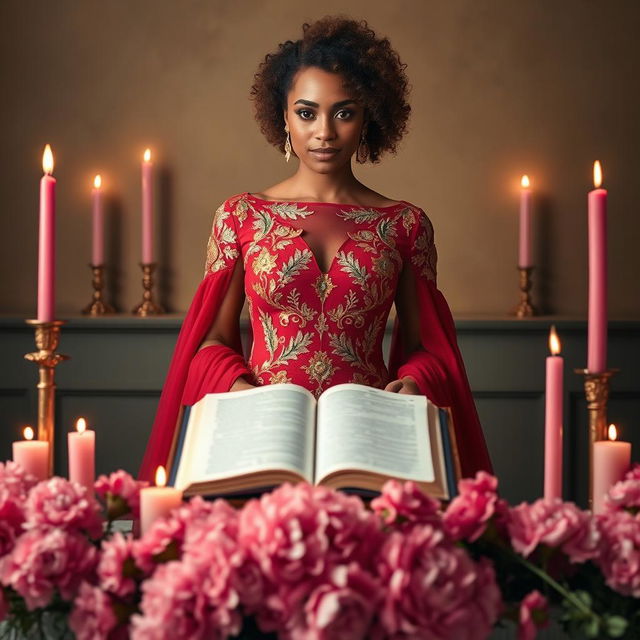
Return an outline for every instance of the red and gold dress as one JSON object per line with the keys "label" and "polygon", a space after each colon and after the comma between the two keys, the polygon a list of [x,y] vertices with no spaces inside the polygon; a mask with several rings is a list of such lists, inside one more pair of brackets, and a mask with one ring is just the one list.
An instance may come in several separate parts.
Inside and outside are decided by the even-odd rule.
{"label": "red and gold dress", "polygon": [[[332,385],[350,382],[382,388],[391,380],[405,376],[414,377],[421,392],[438,405],[452,408],[463,476],[470,476],[480,469],[491,471],[491,464],[457,344],[453,321],[446,301],[436,286],[436,253],[431,222],[421,209],[405,201],[389,207],[368,207],[323,203],[266,201],[246,192],[227,199],[216,211],[208,247],[205,273],[180,332],[139,476],[150,480],[157,465],[167,463],[181,406],[193,404],[207,393],[228,391],[237,377],[243,375],[257,384],[296,383],[318,396]],[[215,319],[239,259],[244,267],[244,286],[252,334],[250,353],[244,358],[241,345],[199,347]],[[402,328],[396,318],[387,369],[382,351],[385,328],[403,267],[412,269],[415,286],[415,303],[419,307],[421,348],[406,354],[402,344]],[[340,229],[345,238],[327,268],[323,272],[304,236],[316,216],[331,216],[331,226]]]}

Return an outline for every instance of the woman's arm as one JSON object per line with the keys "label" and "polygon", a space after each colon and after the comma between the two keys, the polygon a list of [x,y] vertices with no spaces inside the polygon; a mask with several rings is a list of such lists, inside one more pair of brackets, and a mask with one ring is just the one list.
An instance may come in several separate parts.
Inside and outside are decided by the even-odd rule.
{"label": "woman's arm", "polygon": [[[241,259],[237,259],[229,286],[215,319],[208,333],[198,349],[201,350],[207,347],[221,345],[231,348],[235,344],[240,344],[240,325],[239,321],[245,298],[244,285],[244,272]],[[235,391],[255,387],[243,376],[239,376],[231,386],[230,391]]]}

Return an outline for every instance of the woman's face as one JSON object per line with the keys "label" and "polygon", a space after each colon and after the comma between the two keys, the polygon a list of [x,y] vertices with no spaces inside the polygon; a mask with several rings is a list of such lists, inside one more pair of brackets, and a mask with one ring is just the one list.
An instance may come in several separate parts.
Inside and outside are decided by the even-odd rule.
{"label": "woman's face", "polygon": [[[309,67],[298,71],[294,78],[291,90],[288,95],[285,121],[289,127],[293,150],[302,162],[313,170],[322,173],[332,173],[349,164],[352,156],[356,151],[360,140],[364,117],[364,111],[361,105],[356,102],[352,94],[343,87],[343,78],[338,74],[325,71],[316,67]],[[319,149],[333,150],[324,152]]]}

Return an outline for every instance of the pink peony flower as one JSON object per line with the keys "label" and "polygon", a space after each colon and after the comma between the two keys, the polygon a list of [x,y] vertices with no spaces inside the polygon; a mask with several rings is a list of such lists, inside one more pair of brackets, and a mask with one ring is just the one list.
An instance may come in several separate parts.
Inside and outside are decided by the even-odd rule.
{"label": "pink peony flower", "polygon": [[531,504],[522,503],[511,510],[508,528],[513,548],[524,556],[528,556],[541,544],[560,549],[567,555],[572,563],[583,562],[597,556],[600,536],[597,526],[589,513],[581,510],[573,503],[564,502],[560,499],[546,499],[542,498]]}
{"label": "pink peony flower", "polygon": [[389,480],[383,485],[381,495],[371,501],[371,507],[376,514],[381,517],[386,525],[402,526],[407,525],[411,526],[416,523],[429,524],[436,526],[442,526],[442,515],[440,511],[440,503],[420,490],[415,482],[409,481],[403,483],[397,480]]}
{"label": "pink peony flower", "polygon": [[495,580],[495,574],[491,564],[486,558],[475,564],[465,550],[450,541],[441,530],[429,525],[415,527],[406,534],[393,531],[381,550],[378,571],[381,581],[387,588],[379,616],[383,633],[395,640],[407,638],[428,638],[432,640],[479,640],[487,637],[501,610],[501,596]]}
{"label": "pink peony flower", "polygon": [[239,632],[241,625],[241,619],[238,613],[229,609],[214,607],[209,600],[203,584],[207,579],[206,567],[190,561],[173,561],[159,567],[151,578],[142,584],[143,598],[140,606],[141,614],[132,616],[131,633],[132,640],[174,640],[221,639]]}
{"label": "pink peony flower", "polygon": [[22,467],[11,461],[0,463],[0,558],[12,550],[17,537],[21,532],[25,517],[24,512],[25,501],[29,491],[37,482],[35,477],[26,473]]}
{"label": "pink peony flower", "polygon": [[362,570],[355,562],[348,566],[340,565],[333,568],[328,581],[316,587],[305,604],[304,609],[305,614],[304,625],[293,629],[291,634],[292,640],[357,640],[366,637],[375,611],[382,596],[381,587],[372,575]]}
{"label": "pink peony flower", "polygon": [[73,598],[82,580],[93,578],[97,557],[96,549],[80,534],[59,529],[45,528],[31,530],[20,536],[11,554],[5,557],[0,564],[0,582],[15,589],[25,600],[29,609],[46,606],[57,588],[64,598]]}
{"label": "pink peony flower", "polygon": [[603,572],[607,585],[616,591],[624,595],[640,598],[640,518],[625,511],[607,513],[595,519],[602,536],[599,556],[595,561]]}
{"label": "pink peony flower", "polygon": [[20,500],[25,498],[32,487],[36,485],[38,481],[34,476],[26,472],[22,466],[12,461],[8,461],[4,463],[0,462],[0,487],[7,495]]}
{"label": "pink peony flower", "polygon": [[100,588],[83,582],[74,603],[74,607],[69,617],[69,625],[77,640],[109,640],[112,632],[119,623],[113,610],[111,597]]}
{"label": "pink peony flower", "polygon": [[623,480],[640,480],[640,463],[634,463],[629,469],[625,475]]}
{"label": "pink peony flower", "polygon": [[0,513],[0,558],[11,552],[15,545],[15,542],[19,534],[20,525],[16,526],[15,519],[13,522]]}
{"label": "pink peony flower", "polygon": [[133,549],[134,543],[132,537],[126,537],[117,531],[109,540],[105,540],[102,544],[102,550],[97,569],[100,587],[104,590],[121,597],[125,597],[135,592],[137,585],[135,577],[140,572],[135,565],[133,557]]}
{"label": "pink peony flower", "polygon": [[640,511],[640,478],[632,478],[625,477],[625,479],[616,483],[609,491],[605,497],[604,502],[604,507],[606,511],[627,510],[634,515]]}
{"label": "pink peony flower", "polygon": [[483,471],[479,471],[473,479],[463,479],[459,481],[459,495],[452,500],[444,513],[443,520],[445,529],[450,537],[455,540],[465,540],[472,542],[478,539],[485,531],[490,520],[496,515],[503,518],[508,510],[505,502],[498,497],[497,493],[498,479]]}
{"label": "pink peony flower", "polygon": [[140,514],[140,489],[148,485],[148,482],[136,480],[129,474],[121,469],[107,476],[102,474],[95,482],[94,487],[96,494],[106,502],[108,519],[113,520],[124,515],[131,513],[135,518],[139,518]]}
{"label": "pink peony flower", "polygon": [[84,531],[94,538],[98,538],[102,532],[102,525],[99,506],[93,497],[87,495],[86,489],[82,486],[60,477],[53,477],[45,481],[42,481],[31,490],[27,499],[25,511],[26,517],[25,528],[32,529],[37,527],[48,526],[73,530]]}
{"label": "pink peony flower", "polygon": [[534,590],[525,597],[520,605],[518,631],[518,640],[535,640],[538,630],[549,626],[548,611],[548,601],[539,591]]}

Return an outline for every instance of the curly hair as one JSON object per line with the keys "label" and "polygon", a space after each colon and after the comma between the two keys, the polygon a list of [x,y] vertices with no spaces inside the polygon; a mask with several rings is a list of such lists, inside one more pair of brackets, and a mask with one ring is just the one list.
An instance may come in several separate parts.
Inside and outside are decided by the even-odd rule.
{"label": "curly hair", "polygon": [[304,22],[302,39],[279,44],[276,52],[267,54],[256,72],[249,98],[254,101],[255,117],[263,134],[269,143],[283,151],[286,138],[284,127],[284,112],[287,106],[287,98],[296,72],[303,68],[314,67],[343,76],[346,86],[364,107],[366,126],[363,151],[357,161],[377,163],[384,152],[396,153],[398,144],[405,132],[411,108],[407,101],[409,86],[403,63],[387,38],[378,38],[365,20],[359,21],[340,15],[324,17],[310,24]]}

